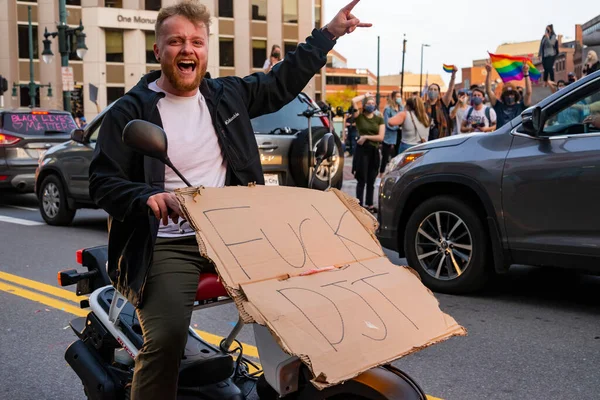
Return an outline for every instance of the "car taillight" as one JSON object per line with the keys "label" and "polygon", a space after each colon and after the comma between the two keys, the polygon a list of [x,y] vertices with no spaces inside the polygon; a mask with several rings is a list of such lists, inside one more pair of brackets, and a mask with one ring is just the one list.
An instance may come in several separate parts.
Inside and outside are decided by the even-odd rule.
{"label": "car taillight", "polygon": [[0,146],[4,146],[11,145],[15,144],[21,140],[21,138],[5,134],[0,134]]}
{"label": "car taillight", "polygon": [[49,114],[48,111],[32,111],[32,114],[35,115],[47,115]]}
{"label": "car taillight", "polygon": [[323,125],[328,129],[330,128],[329,119],[325,116],[320,116],[320,119]]}
{"label": "car taillight", "polygon": [[82,257],[83,249],[80,249],[76,251],[76,262],[80,265],[82,265]]}

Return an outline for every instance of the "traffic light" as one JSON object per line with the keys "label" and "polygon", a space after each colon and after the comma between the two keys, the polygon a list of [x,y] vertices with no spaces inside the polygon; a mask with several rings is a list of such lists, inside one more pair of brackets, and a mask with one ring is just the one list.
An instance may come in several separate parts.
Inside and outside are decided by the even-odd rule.
{"label": "traffic light", "polygon": [[7,92],[8,90],[8,84],[7,79],[0,75],[0,96],[4,94],[4,92]]}

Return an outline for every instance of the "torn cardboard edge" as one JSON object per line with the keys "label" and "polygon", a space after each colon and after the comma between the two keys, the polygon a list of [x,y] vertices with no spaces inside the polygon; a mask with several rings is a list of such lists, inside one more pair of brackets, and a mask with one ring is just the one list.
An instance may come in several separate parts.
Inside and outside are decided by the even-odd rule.
{"label": "torn cardboard edge", "polygon": [[[313,384],[320,389],[346,381],[369,369],[392,361],[452,337],[466,334],[466,330],[439,309],[439,303],[428,289],[423,286],[417,273],[409,267],[393,267],[399,271],[406,271],[409,275],[395,274],[404,280],[418,282],[418,295],[433,298],[436,304],[429,304],[432,313],[443,319],[444,324],[433,330],[426,341],[387,353],[380,353],[377,358],[359,360],[348,364],[356,365],[356,369],[339,372],[344,366],[323,365],[318,352],[309,347],[304,351],[297,351],[298,343],[296,332],[303,332],[311,329],[310,325],[302,322],[294,329],[278,326],[272,315],[272,304],[261,299],[266,292],[248,296],[251,285],[276,288],[292,281],[305,280],[334,273],[351,274],[342,268],[348,264],[357,263],[368,269],[365,265],[383,258],[389,263],[375,234],[378,224],[373,215],[360,206],[357,200],[336,189],[325,192],[297,188],[257,186],[253,187],[207,188],[189,188],[177,190],[176,194],[186,218],[195,231],[200,253],[214,264],[221,281],[235,303],[244,322],[265,325],[286,353],[297,356],[308,366],[315,377]],[[255,262],[254,250],[263,257],[262,262],[268,273],[259,278],[243,278],[239,270],[243,263]],[[302,245],[305,261],[301,269],[291,269],[279,260],[295,257],[297,241]],[[209,212],[228,208],[243,209],[233,216],[221,218],[217,228],[207,216]],[[316,239],[302,231],[304,221],[310,221],[304,226],[320,225],[312,234],[328,233],[324,237]],[[262,232],[251,244],[239,239],[253,231]],[[289,239],[283,241],[284,250],[279,252],[271,241],[281,240],[287,235]],[[281,234],[272,235],[270,241],[266,233],[270,229],[283,229]],[[272,218],[261,219],[256,216],[262,210],[266,216],[273,214]],[[358,299],[344,299],[343,301],[362,306]],[[280,226],[286,222],[296,238]],[[412,308],[419,298],[415,301],[404,301]],[[288,203],[269,196],[277,194]],[[299,217],[305,219],[295,231]],[[354,335],[360,346],[361,336]],[[306,262],[307,255],[313,266]],[[226,228],[229,223],[234,229]],[[345,217],[347,213],[355,218]],[[264,256],[265,252],[274,254]]]}

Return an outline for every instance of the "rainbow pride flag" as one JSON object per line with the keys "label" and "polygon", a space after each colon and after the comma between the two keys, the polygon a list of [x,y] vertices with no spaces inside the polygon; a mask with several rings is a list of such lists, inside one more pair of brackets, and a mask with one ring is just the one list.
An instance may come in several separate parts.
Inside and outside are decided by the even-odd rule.
{"label": "rainbow pride flag", "polygon": [[455,65],[451,65],[443,64],[443,68],[445,72],[450,73],[451,73],[457,69]]}
{"label": "rainbow pride flag", "polygon": [[541,73],[534,65],[530,59],[526,57],[518,57],[501,54],[496,54],[488,53],[491,59],[492,65],[496,70],[504,82],[523,79],[523,74],[522,70],[524,63],[528,63],[530,78],[533,81],[539,81],[541,78]]}

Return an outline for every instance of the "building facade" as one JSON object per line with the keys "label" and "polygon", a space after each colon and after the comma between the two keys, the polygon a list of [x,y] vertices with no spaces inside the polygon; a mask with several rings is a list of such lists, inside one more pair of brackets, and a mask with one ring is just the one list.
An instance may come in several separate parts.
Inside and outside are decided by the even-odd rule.
{"label": "building facade", "polygon": [[[83,60],[78,59],[73,44],[69,64],[73,71],[75,89],[72,93],[72,111],[81,110],[89,121],[102,109],[134,86],[145,73],[161,68],[153,55],[154,28],[159,8],[172,4],[178,0],[66,0],[68,14],[67,25],[75,27],[83,23],[88,51]],[[214,77],[234,75],[241,76],[260,71],[274,44],[278,44],[286,51],[292,50],[309,35],[314,27],[321,27],[323,15],[321,0],[200,0],[211,11],[212,21],[210,30],[208,72]],[[56,23],[59,19],[58,0],[9,0],[0,2],[0,36],[5,38],[6,50],[0,53],[0,75],[6,77],[11,87],[13,83],[27,84],[30,80],[28,34],[28,6],[32,6],[34,81],[39,84],[52,84],[53,97],[47,97],[47,89],[42,89],[37,97],[36,106],[62,110],[62,78],[57,38],[52,40],[53,62],[46,65],[41,59],[43,34],[46,27],[50,33],[56,31]],[[30,106],[29,89],[20,89],[16,99],[5,93],[5,107]],[[319,98],[325,89],[324,69],[304,89],[311,96]],[[97,105],[90,100],[90,84],[98,88]]]}

